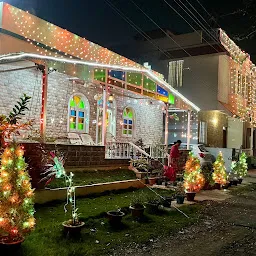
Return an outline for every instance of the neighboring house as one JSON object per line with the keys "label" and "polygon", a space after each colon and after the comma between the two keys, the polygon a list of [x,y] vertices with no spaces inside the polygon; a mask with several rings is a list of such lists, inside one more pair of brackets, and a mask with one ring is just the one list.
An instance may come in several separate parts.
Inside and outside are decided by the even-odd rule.
{"label": "neighboring house", "polygon": [[66,143],[75,139],[76,135],[87,135],[87,142],[97,145],[104,145],[109,142],[127,143],[142,139],[144,144],[148,145],[164,143],[163,131],[164,129],[163,120],[166,104],[174,109],[193,110],[198,112],[199,108],[163,80],[163,76],[126,58],[39,18],[5,3],[1,3],[0,8],[1,27],[0,36],[0,114],[7,114],[15,101],[24,93],[32,97],[30,109],[25,117],[35,119],[34,128],[39,132],[34,134],[23,134],[23,140],[28,140],[28,135],[33,140],[37,140],[39,136],[46,141]]}
{"label": "neighboring house", "polygon": [[[136,49],[136,53],[127,51],[128,47],[120,46],[118,51],[124,53],[129,57],[137,60],[150,66],[167,77],[169,83],[190,100],[197,103],[201,110],[198,117],[199,124],[197,141],[213,147],[221,147],[240,148],[241,145],[245,148],[252,148],[255,143],[252,136],[254,129],[250,127],[254,126],[256,119],[255,110],[256,69],[254,65],[250,60],[250,56],[239,48],[227,35],[222,29],[210,31],[213,36],[209,38],[209,34],[199,31],[191,33],[175,35],[166,29],[168,36],[162,32],[158,33],[154,31],[146,33],[152,38],[153,44],[159,46],[161,51],[156,49],[150,42],[146,41],[141,37],[137,36],[130,44],[130,49]],[[182,134],[186,133],[186,127],[180,123],[178,124],[184,128],[179,130],[177,138],[182,139]],[[171,131],[175,131],[175,124],[169,123]]]}

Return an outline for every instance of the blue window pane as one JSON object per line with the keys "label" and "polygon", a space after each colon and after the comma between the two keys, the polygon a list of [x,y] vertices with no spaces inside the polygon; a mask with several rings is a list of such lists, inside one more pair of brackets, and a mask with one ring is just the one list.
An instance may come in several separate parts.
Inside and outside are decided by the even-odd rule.
{"label": "blue window pane", "polygon": [[129,124],[132,124],[132,120],[129,120]]}
{"label": "blue window pane", "polygon": [[164,89],[158,85],[157,88],[157,92],[162,95],[167,96],[168,96],[168,92]]}
{"label": "blue window pane", "polygon": [[124,120],[124,124],[127,124],[127,120],[125,118]]}
{"label": "blue window pane", "polygon": [[84,117],[84,112],[80,112],[79,110],[79,117],[83,117],[82,118]]}
{"label": "blue window pane", "polygon": [[124,72],[122,71],[111,70],[110,72],[109,70],[109,76],[113,78],[120,79],[118,80],[123,80],[124,82],[125,79]]}
{"label": "blue window pane", "polygon": [[76,116],[76,111],[75,110],[71,110],[70,114],[71,112],[71,116]]}

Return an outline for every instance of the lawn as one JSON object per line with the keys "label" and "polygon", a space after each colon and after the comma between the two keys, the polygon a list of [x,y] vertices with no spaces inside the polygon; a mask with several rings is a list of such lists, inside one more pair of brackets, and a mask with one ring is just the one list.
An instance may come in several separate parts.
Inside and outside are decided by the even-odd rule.
{"label": "lawn", "polygon": [[[93,184],[109,182],[127,180],[136,179],[136,175],[133,171],[129,170],[117,169],[119,170],[94,170],[78,171],[74,171],[74,175],[75,174],[73,178],[74,186],[80,186]],[[64,179],[55,179],[46,187],[51,188],[57,188],[66,187],[66,184]]]}
{"label": "lawn", "polygon": [[[43,206],[37,207],[35,216],[37,220],[37,225],[35,231],[28,236],[22,246],[22,255],[27,256],[55,256],[59,255],[64,256],[107,255],[120,246],[126,246],[132,243],[146,243],[160,235],[167,235],[173,232],[196,221],[197,213],[200,208],[198,205],[185,206],[180,209],[190,216],[189,220],[177,211],[168,212],[156,215],[150,215],[146,213],[143,221],[139,222],[133,220],[128,210],[129,205],[132,197],[143,194],[145,197],[154,193],[146,188],[141,190],[112,193],[103,196],[77,199],[77,206],[81,215],[81,219],[86,222],[86,227],[82,230],[81,237],[77,240],[68,239],[63,235],[61,223],[69,218],[69,214],[65,216],[63,208],[64,202],[53,203]],[[116,230],[110,227],[105,217],[105,211],[116,209],[121,208],[127,213],[123,220],[123,226]],[[172,192],[160,190],[155,191],[164,196],[170,196]]]}

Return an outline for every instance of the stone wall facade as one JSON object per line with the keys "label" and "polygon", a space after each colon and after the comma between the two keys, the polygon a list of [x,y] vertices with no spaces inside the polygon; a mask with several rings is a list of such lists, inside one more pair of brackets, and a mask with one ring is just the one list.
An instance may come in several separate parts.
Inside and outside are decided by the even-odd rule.
{"label": "stone wall facade", "polygon": [[207,146],[212,147],[216,147],[223,148],[225,143],[224,144],[223,137],[224,129],[228,129],[228,116],[225,114],[219,111],[200,111],[198,116],[199,122],[202,121],[207,123]]}
{"label": "stone wall facade", "polygon": [[[110,93],[114,94],[116,102],[116,140],[120,142],[131,141],[142,139],[145,144],[159,143],[163,137],[163,118],[162,103],[137,96],[131,92],[127,93],[123,92],[115,95],[115,89],[110,89]],[[89,132],[94,142],[96,138],[97,100],[95,100],[95,95],[103,93],[100,85],[86,84],[84,85],[75,83],[67,75],[57,72],[53,72],[48,75],[47,113],[46,137],[48,141],[54,141],[56,138],[67,137],[68,129],[68,110],[69,100],[77,93],[84,95],[88,99],[90,107],[89,124]],[[30,69],[26,69],[4,72],[0,72],[0,114],[7,114],[11,111],[14,104],[24,93],[32,97],[29,107],[24,119],[34,119],[33,131],[30,137],[35,137],[39,136],[41,104],[42,78],[42,72],[34,68]],[[122,119],[123,109],[128,106],[132,107],[135,114],[135,128],[133,138],[127,138],[122,135]],[[1,65],[0,70],[7,70],[20,68],[21,64],[18,62]],[[25,66],[33,66],[33,62],[27,62]]]}

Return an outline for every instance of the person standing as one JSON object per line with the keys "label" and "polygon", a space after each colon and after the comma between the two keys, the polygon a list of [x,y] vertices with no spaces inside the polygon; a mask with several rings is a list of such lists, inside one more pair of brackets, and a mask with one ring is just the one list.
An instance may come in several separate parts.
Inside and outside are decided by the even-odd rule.
{"label": "person standing", "polygon": [[170,163],[173,168],[176,174],[179,169],[178,162],[179,164],[179,159],[181,154],[179,150],[179,148],[182,142],[179,139],[178,141],[174,143],[175,144],[171,147],[170,154]]}

